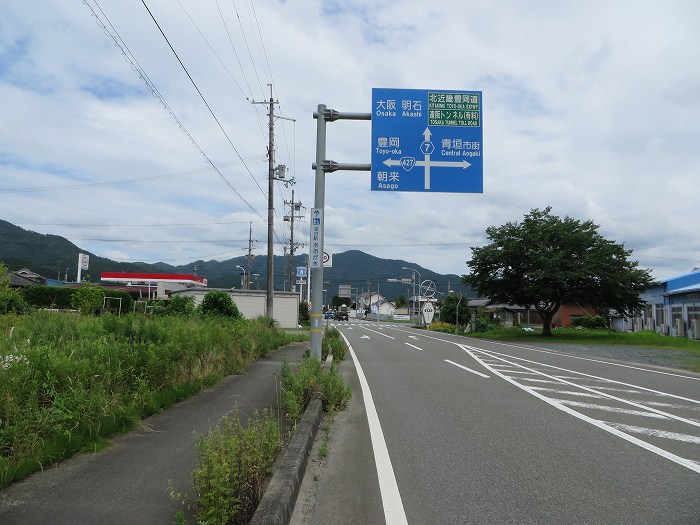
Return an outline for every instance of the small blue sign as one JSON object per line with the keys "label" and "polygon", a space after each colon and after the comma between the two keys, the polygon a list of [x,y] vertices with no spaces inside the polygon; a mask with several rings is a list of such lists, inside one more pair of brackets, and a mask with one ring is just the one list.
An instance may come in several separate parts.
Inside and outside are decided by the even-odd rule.
{"label": "small blue sign", "polygon": [[371,189],[375,191],[403,191],[469,193],[483,193],[483,144],[482,121],[482,91],[453,91],[373,88],[372,93],[372,154]]}

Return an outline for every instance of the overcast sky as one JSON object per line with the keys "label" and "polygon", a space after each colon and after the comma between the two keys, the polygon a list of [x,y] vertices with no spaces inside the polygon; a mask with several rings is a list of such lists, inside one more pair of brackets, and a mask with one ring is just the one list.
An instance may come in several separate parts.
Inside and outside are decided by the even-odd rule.
{"label": "overcast sky", "polygon": [[[288,167],[296,186],[275,185],[275,253],[281,255],[290,235],[283,201],[300,200],[307,217],[296,222],[295,240],[307,245],[297,253],[308,252],[308,212],[313,205],[316,123],[312,115],[319,103],[342,112],[372,112],[372,87],[483,92],[483,193],[372,192],[369,172],[335,172],[326,176],[325,247],[334,254],[355,248],[382,258],[403,259],[441,273],[467,274],[471,247],[485,245],[485,228],[519,220],[532,209],[551,206],[554,214],[597,222],[602,235],[633,250],[633,257],[657,279],[683,274],[700,265],[700,1],[629,1],[299,0],[27,0],[0,2],[0,218],[27,229],[64,236],[85,250],[120,261],[166,262],[179,265],[200,259],[224,260],[246,253],[250,221],[257,255],[266,255],[267,181],[267,107],[272,83],[275,102],[275,161]],[[327,158],[339,162],[370,163],[371,122],[343,120],[328,124]]]}

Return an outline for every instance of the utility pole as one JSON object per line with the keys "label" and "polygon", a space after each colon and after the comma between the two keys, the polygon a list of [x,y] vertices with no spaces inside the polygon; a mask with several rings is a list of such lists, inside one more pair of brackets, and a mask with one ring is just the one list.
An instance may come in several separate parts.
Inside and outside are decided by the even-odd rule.
{"label": "utility pole", "polygon": [[252,268],[252,261],[255,257],[252,253],[252,248],[253,242],[257,242],[252,239],[252,222],[250,222],[249,233],[249,237],[248,252],[246,256],[247,262],[247,272],[246,270],[244,289],[248,290],[250,289],[251,281],[250,277]]}
{"label": "utility pole", "polygon": [[[274,188],[273,181],[278,180],[283,181],[286,185],[295,183],[294,179],[286,180],[285,177],[286,166],[279,166],[277,170],[277,178],[275,175],[276,172],[274,164],[274,124],[275,120],[274,109],[274,105],[280,103],[274,100],[273,95],[272,84],[268,84],[271,93],[269,101],[263,102],[251,102],[254,104],[268,104],[269,127],[268,150],[268,227],[267,250],[267,278],[266,317],[273,319],[274,282],[273,246],[274,228],[274,196],[273,192]],[[282,117],[277,117],[289,120],[295,120]]]}
{"label": "utility pole", "polygon": [[289,263],[290,291],[295,291],[295,284],[294,280],[296,275],[294,271],[294,252],[297,247],[302,247],[304,244],[294,244],[294,222],[295,218],[303,218],[303,215],[297,215],[296,213],[301,211],[302,207],[301,202],[295,202],[294,197],[294,190],[292,190],[292,201],[285,201],[285,205],[290,205],[290,215],[284,217],[285,222],[290,221],[290,240],[289,257],[290,255]]}

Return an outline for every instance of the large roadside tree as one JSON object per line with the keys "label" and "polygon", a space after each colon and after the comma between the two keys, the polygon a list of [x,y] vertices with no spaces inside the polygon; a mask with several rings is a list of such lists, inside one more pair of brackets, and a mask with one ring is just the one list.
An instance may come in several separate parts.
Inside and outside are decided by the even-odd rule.
{"label": "large roadside tree", "polygon": [[463,282],[469,285],[481,295],[498,302],[535,307],[543,322],[543,335],[552,335],[551,322],[560,305],[568,303],[614,309],[623,314],[631,314],[641,309],[644,303],[638,295],[652,284],[651,272],[637,268],[639,262],[628,260],[632,250],[626,250],[623,245],[607,240],[598,233],[599,226],[590,221],[583,222],[567,217],[562,219],[551,214],[551,207],[542,210],[534,209],[519,223],[509,222],[502,226],[487,228],[486,235],[492,244],[472,249],[472,259],[467,263],[472,273],[462,277]]}

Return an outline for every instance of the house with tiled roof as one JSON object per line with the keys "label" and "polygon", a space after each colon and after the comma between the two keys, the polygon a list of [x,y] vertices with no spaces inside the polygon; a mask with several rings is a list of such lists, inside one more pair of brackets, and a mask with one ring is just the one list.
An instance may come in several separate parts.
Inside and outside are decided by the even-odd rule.
{"label": "house with tiled roof", "polygon": [[23,268],[17,271],[10,272],[10,279],[9,286],[12,288],[20,288],[37,285],[46,285],[46,278],[26,268]]}

